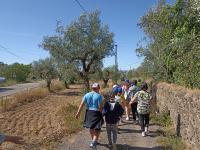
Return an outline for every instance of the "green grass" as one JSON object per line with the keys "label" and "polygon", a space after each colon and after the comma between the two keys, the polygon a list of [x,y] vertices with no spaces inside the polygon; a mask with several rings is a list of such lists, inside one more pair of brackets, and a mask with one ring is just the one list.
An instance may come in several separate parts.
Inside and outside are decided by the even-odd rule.
{"label": "green grass", "polygon": [[17,81],[15,80],[6,80],[5,82],[1,83],[0,82],[0,87],[4,87],[13,85],[17,84]]}
{"label": "green grass", "polygon": [[168,127],[172,125],[172,121],[169,115],[165,113],[158,114],[152,113],[150,117],[151,118],[151,122],[158,125],[165,127]]}
{"label": "green grass", "polygon": [[77,118],[76,120],[75,115],[78,109],[78,106],[75,104],[68,103],[66,106],[63,106],[62,113],[64,115],[65,121],[65,125],[67,129],[67,133],[70,134],[74,133],[80,130],[81,128],[82,130],[84,117],[84,112],[83,110],[80,116],[78,120]]}
{"label": "green grass", "polygon": [[156,131],[159,136],[158,140],[157,138],[157,143],[158,143],[162,150],[184,150],[189,149],[184,142],[181,137],[177,137],[176,134],[175,130],[173,126],[172,121],[169,115],[165,113],[160,113],[162,114],[151,114],[151,122],[158,125],[162,126],[162,128]]}

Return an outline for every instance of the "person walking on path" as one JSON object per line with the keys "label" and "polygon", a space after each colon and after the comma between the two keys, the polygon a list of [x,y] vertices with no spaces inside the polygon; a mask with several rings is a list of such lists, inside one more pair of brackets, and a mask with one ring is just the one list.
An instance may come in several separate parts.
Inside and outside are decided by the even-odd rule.
{"label": "person walking on path", "polygon": [[75,117],[78,119],[80,115],[82,109],[85,104],[86,108],[84,124],[84,127],[90,129],[90,133],[92,140],[90,147],[96,149],[97,141],[100,134],[100,131],[103,123],[102,112],[101,114],[103,107],[103,96],[100,94],[99,93],[100,87],[98,83],[94,83],[92,86],[92,91],[88,93],[85,94],[81,103],[79,107]]}
{"label": "person walking on path", "polygon": [[103,116],[105,115],[106,126],[107,134],[109,145],[110,149],[112,146],[113,150],[114,150],[118,149],[116,147],[117,137],[118,123],[120,119],[120,118],[123,114],[124,110],[121,105],[120,105],[118,101],[115,100],[115,97],[116,93],[112,92],[110,99],[107,103],[106,101],[103,109]]}
{"label": "person walking on path", "polygon": [[124,84],[122,88],[123,89],[123,93],[125,100],[125,109],[126,119],[127,121],[131,118],[129,118],[130,110],[129,102],[130,102],[128,98],[128,96],[130,84],[128,79],[127,78],[124,82]]}
{"label": "person walking on path", "polygon": [[[134,80],[132,83],[132,85],[129,89],[129,95],[128,95],[131,100],[138,91],[139,91],[139,87],[137,85],[137,80]],[[138,117],[137,106],[138,102],[136,100],[135,102],[131,104],[131,108],[134,122],[135,121],[138,121],[139,115]]]}
{"label": "person walking on path", "polygon": [[138,103],[137,112],[138,110],[139,117],[139,121],[141,126],[142,134],[143,137],[147,135],[146,134],[148,131],[149,123],[150,107],[150,103],[151,97],[149,93],[147,92],[148,86],[146,82],[143,82],[141,85],[141,91],[138,91],[135,95],[131,100],[129,104],[131,105],[132,104],[137,101]]}

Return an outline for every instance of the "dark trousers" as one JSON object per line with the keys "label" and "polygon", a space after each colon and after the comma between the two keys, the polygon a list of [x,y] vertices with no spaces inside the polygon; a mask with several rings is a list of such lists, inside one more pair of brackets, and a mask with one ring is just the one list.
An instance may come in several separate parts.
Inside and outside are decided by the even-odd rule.
{"label": "dark trousers", "polygon": [[134,104],[131,104],[132,113],[133,117],[133,120],[136,120],[136,117],[138,117],[137,107],[137,103],[132,103]]}
{"label": "dark trousers", "polygon": [[146,131],[145,130],[145,127],[148,127],[149,125],[149,114],[139,114],[139,124],[140,122],[142,132]]}

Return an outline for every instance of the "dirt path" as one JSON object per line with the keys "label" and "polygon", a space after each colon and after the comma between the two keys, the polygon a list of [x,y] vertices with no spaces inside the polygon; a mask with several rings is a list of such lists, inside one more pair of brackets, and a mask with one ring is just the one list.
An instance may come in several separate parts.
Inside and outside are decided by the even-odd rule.
{"label": "dirt path", "polygon": [[[155,125],[150,126],[150,132],[147,137],[143,137],[141,136],[140,127],[137,125],[133,124],[131,120],[130,121],[126,121],[125,123],[120,124],[119,129],[120,134],[118,134],[118,138],[117,147],[118,150],[160,150],[160,148],[156,146],[156,140],[157,134],[156,136],[156,131],[158,128],[158,126],[153,126]],[[89,148],[90,138],[89,133],[85,128],[84,130],[74,136],[63,138],[61,144],[59,144],[57,149],[62,150],[87,150],[91,148]],[[107,146],[107,139],[106,130],[104,126],[103,128],[100,137],[99,141],[100,143],[97,147],[98,150],[110,150]]]}

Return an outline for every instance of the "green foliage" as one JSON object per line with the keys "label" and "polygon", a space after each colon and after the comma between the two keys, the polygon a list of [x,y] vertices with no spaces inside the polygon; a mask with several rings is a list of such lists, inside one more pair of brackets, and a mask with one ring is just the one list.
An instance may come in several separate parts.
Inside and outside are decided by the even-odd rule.
{"label": "green foliage", "polygon": [[165,113],[161,113],[163,114],[151,114],[151,121],[156,124],[160,125],[164,127],[168,127],[172,125],[172,121],[169,115]]}
{"label": "green foliage", "polygon": [[43,59],[38,60],[40,61],[35,61],[32,63],[33,73],[35,76],[37,78],[46,80],[48,89],[50,90],[50,85],[52,80],[58,77],[58,74],[56,66],[54,60],[51,58],[50,58]]}
{"label": "green foliage", "polygon": [[160,79],[166,81],[171,82],[190,87],[200,88],[200,79],[197,72],[200,72],[200,27],[200,14],[199,5],[198,1],[192,0],[177,0],[175,4],[171,6],[166,4],[163,0],[158,3],[156,8],[150,10],[146,15],[141,18],[139,25],[144,31],[147,37],[145,39],[146,46],[142,45],[136,50],[140,56],[144,56],[145,60],[143,65],[149,66],[148,69],[144,67],[143,68],[148,74],[152,76],[156,79]]}
{"label": "green foliage", "polygon": [[102,59],[113,54],[113,33],[110,32],[108,26],[102,26],[99,16],[100,13],[97,11],[94,12],[89,14],[85,14],[81,15],[77,21],[75,21],[66,27],[62,26],[59,22],[56,31],[56,35],[47,37],[44,38],[41,46],[46,50],[48,50],[53,57],[57,59],[61,59],[67,63],[73,63],[75,69],[77,74],[84,80],[85,85],[89,90],[89,74],[95,73],[97,69],[102,67]]}
{"label": "green foliage", "polygon": [[0,76],[2,76],[6,78],[8,80],[14,80],[18,82],[22,82],[26,81],[27,78],[31,71],[31,65],[27,65],[16,63],[9,65],[2,63],[0,63]]}

